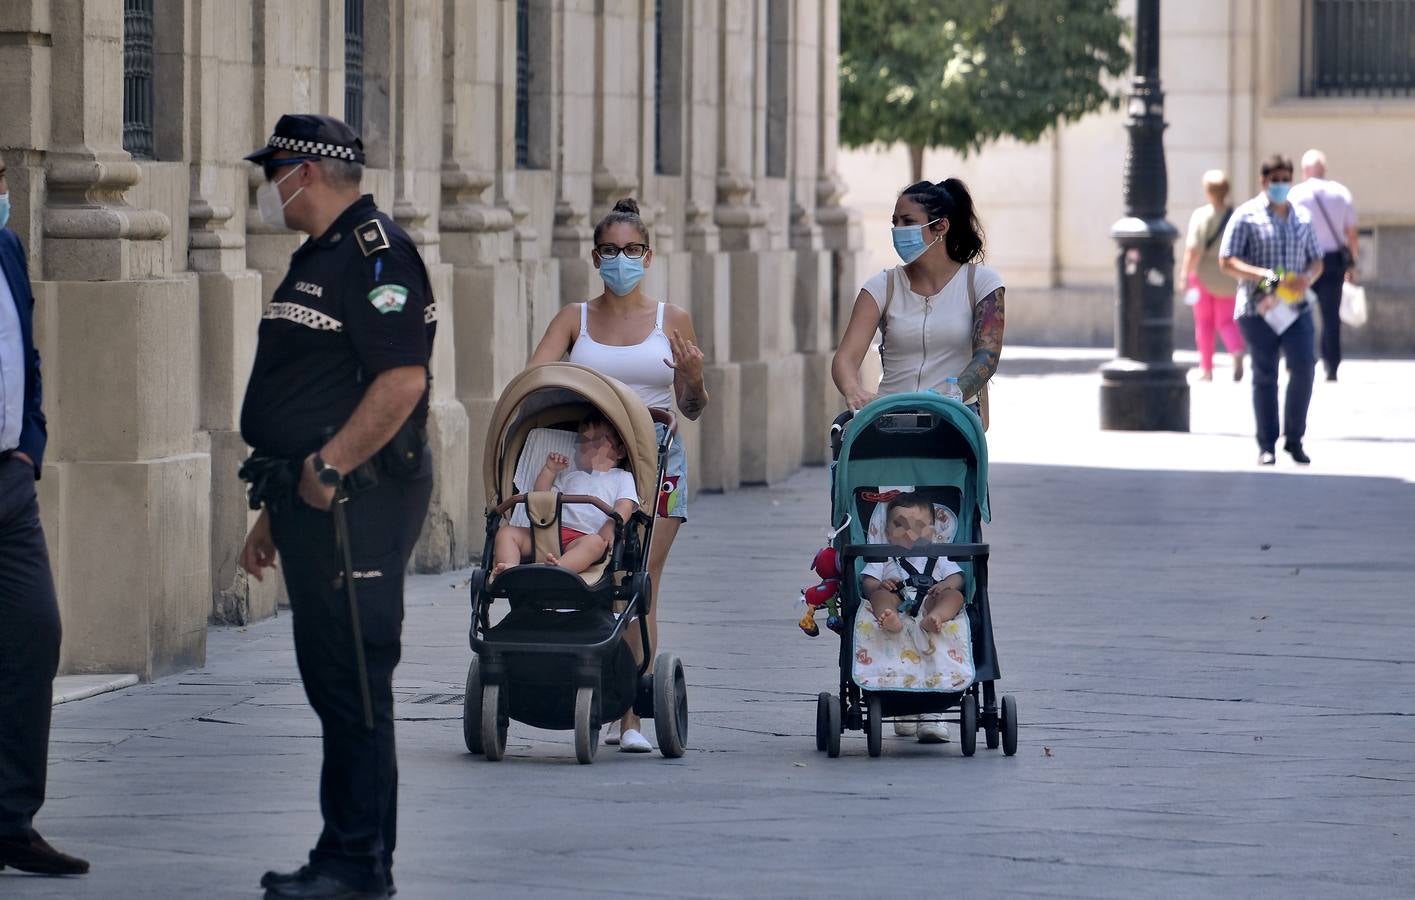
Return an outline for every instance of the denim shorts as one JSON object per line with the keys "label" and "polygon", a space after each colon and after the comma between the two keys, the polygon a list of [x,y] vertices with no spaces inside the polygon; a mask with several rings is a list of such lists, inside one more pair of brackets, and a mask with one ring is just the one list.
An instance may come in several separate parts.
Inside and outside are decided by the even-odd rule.
{"label": "denim shorts", "polygon": [[[672,517],[686,521],[688,504],[688,485],[686,457],[681,436],[675,433],[667,453],[663,484],[660,487],[656,515],[660,517]],[[661,442],[667,430],[667,425],[655,422],[656,439]]]}

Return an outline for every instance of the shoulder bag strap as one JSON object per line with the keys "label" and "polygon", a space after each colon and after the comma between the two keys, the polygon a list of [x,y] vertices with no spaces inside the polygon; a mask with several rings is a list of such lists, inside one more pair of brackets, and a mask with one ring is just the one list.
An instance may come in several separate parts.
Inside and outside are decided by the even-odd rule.
{"label": "shoulder bag strap", "polygon": [[1234,212],[1234,208],[1230,206],[1225,212],[1215,232],[1206,240],[1204,251],[1206,254],[1222,236]]}
{"label": "shoulder bag strap", "polygon": [[1332,235],[1337,239],[1338,247],[1344,251],[1346,248],[1346,242],[1343,235],[1336,230],[1330,218],[1318,193],[1314,189],[1312,195],[1317,204],[1322,215]]}

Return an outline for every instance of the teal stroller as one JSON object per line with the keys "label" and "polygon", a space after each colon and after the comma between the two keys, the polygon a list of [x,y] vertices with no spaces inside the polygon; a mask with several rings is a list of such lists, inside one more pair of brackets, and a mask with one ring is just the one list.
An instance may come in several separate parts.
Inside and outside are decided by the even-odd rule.
{"label": "teal stroller", "polygon": [[[840,614],[831,627],[840,633],[839,693],[821,692],[817,704],[817,749],[839,757],[843,730],[865,731],[869,756],[882,754],[884,723],[904,717],[945,715],[957,725],[962,756],[975,755],[977,732],[983,729],[987,747],[1013,756],[1017,747],[1017,704],[1012,696],[997,697],[995,684],[1000,675],[988,600],[988,545],[981,542],[981,524],[989,519],[987,449],[981,421],[969,407],[932,391],[880,397],[855,414],[842,413],[832,426],[832,561],[840,577]],[[887,632],[876,623],[860,584],[861,572],[870,564],[902,566],[901,614],[923,598],[939,572],[960,568],[963,578],[964,611],[933,633],[905,614],[903,631]],[[885,521],[892,501],[902,496],[934,517],[934,531],[907,547],[891,543]]]}

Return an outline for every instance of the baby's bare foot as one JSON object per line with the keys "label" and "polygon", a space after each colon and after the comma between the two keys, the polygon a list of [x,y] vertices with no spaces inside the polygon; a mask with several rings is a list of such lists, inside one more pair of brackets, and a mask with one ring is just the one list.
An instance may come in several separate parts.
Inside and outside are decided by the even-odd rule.
{"label": "baby's bare foot", "polygon": [[896,611],[892,609],[886,609],[878,615],[879,624],[882,630],[892,633],[897,633],[903,630],[903,623]]}
{"label": "baby's bare foot", "polygon": [[507,563],[497,563],[493,568],[490,574],[490,579],[494,579],[510,567]]}
{"label": "baby's bare foot", "polygon": [[936,634],[941,632],[942,626],[946,621],[940,613],[935,612],[923,617],[920,624],[924,631],[931,633]]}
{"label": "baby's bare foot", "polygon": [[553,565],[559,565],[559,558],[553,554],[547,553],[545,559],[546,564]]}

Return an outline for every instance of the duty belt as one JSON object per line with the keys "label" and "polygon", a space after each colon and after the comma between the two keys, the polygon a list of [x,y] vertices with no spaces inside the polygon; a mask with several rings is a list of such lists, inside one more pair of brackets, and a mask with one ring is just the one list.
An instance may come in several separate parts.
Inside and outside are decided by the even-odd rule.
{"label": "duty belt", "polygon": [[241,479],[249,483],[249,507],[253,510],[259,510],[263,505],[273,511],[282,509],[294,501],[299,481],[301,460],[274,456],[255,451],[242,465],[238,474]]}

